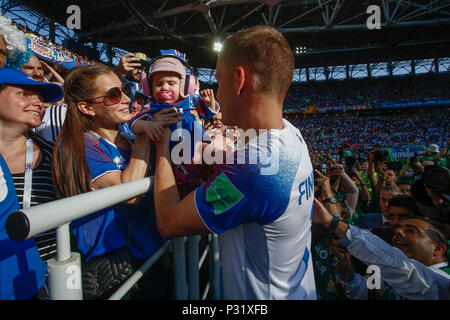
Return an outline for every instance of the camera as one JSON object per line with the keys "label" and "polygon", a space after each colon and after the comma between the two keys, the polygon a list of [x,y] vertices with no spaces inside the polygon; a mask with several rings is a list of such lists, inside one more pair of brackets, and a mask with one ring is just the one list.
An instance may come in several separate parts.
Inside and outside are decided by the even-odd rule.
{"label": "camera", "polygon": [[387,164],[388,170],[391,170],[399,172],[402,168],[402,163],[399,161],[395,162],[390,162]]}
{"label": "camera", "polygon": [[337,175],[340,173],[340,169],[337,167],[332,167],[326,170],[328,171],[326,173],[328,177],[332,176]]}
{"label": "camera", "polygon": [[326,164],[314,163],[313,164],[313,169],[317,170],[323,174],[326,174],[327,173],[326,168]]}
{"label": "camera", "polygon": [[140,62],[141,66],[139,69],[145,71],[147,74],[148,72],[150,67],[150,63],[147,60],[147,56],[143,53],[137,52],[139,53],[134,53],[134,56],[140,59],[139,64]]}

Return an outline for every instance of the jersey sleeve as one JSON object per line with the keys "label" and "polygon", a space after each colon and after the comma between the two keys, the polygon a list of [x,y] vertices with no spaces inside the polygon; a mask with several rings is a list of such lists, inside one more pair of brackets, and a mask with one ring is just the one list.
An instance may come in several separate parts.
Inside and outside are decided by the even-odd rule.
{"label": "jersey sleeve", "polygon": [[93,181],[105,174],[109,172],[120,171],[117,166],[114,162],[106,153],[100,146],[100,141],[94,138],[86,137],[85,140],[86,160],[92,177],[92,181]]}
{"label": "jersey sleeve", "polygon": [[276,188],[277,181],[269,176],[260,175],[260,168],[256,165],[221,165],[207,183],[199,187],[195,193],[195,202],[198,213],[205,224],[213,233],[222,233],[241,224],[254,222],[263,225],[271,222],[277,219],[285,210],[289,202],[289,193],[284,192],[278,193],[270,192]]}

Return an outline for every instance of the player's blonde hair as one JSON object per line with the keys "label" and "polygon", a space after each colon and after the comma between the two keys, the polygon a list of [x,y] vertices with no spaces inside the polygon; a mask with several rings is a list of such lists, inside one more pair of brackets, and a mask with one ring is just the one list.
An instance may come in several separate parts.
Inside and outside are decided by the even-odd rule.
{"label": "player's blonde hair", "polygon": [[262,93],[275,95],[283,99],[292,81],[294,69],[294,56],[290,47],[285,37],[279,32],[272,27],[264,26],[256,26],[251,28],[241,30],[235,34],[230,36],[225,39],[219,59],[223,59],[233,67],[243,65],[249,68],[254,76],[254,85],[255,89]]}

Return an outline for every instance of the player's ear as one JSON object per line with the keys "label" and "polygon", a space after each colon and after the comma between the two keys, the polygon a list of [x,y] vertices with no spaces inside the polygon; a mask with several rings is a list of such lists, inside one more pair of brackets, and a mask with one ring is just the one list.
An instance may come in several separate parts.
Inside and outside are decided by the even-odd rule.
{"label": "player's ear", "polygon": [[246,81],[248,81],[246,72],[244,68],[245,67],[239,66],[235,69],[234,76],[234,78],[236,86],[236,91],[237,95],[241,95],[243,89],[246,83]]}

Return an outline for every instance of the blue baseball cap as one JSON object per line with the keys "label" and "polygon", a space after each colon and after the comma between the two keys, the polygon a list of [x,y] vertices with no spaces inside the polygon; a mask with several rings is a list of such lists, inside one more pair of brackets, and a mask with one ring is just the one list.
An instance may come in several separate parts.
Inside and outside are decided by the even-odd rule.
{"label": "blue baseball cap", "polygon": [[64,90],[59,84],[40,82],[36,81],[30,76],[20,71],[12,69],[6,68],[0,68],[0,85],[5,85],[32,86],[37,88],[41,93],[43,97],[44,102],[51,103],[59,101],[64,97]]}

